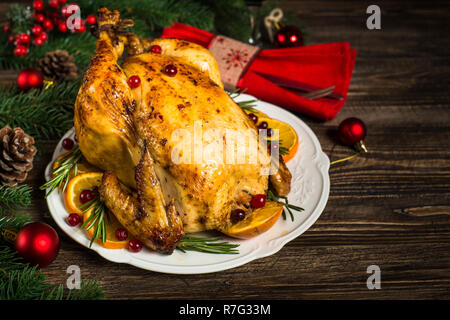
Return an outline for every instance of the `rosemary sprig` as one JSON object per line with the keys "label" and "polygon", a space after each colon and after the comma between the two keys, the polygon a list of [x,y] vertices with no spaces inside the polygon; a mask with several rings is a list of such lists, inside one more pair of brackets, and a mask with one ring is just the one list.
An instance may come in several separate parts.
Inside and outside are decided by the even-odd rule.
{"label": "rosemary sprig", "polygon": [[77,165],[82,155],[81,151],[77,145],[72,151],[60,159],[60,165],[52,171],[52,178],[40,187],[40,190],[44,190],[49,189],[45,196],[47,198],[50,193],[54,190],[58,188],[59,190],[64,191],[68,183],[70,174],[73,168],[75,176],[77,173]]}
{"label": "rosemary sprig", "polygon": [[240,96],[240,94],[244,93],[247,90],[245,89],[241,91],[240,89],[236,89],[228,93],[229,95],[231,99],[232,99],[244,110],[248,111],[249,112],[256,112],[256,109],[255,111],[254,107],[257,101],[256,99],[248,100],[237,102],[236,102],[236,98]]}
{"label": "rosemary sprig", "polygon": [[[287,197],[283,196],[278,196],[273,193],[269,188],[266,192],[267,198],[267,200],[277,202],[283,204],[284,207],[282,215],[284,220],[286,220],[286,210],[289,214],[292,222],[293,220],[294,222],[294,215],[292,211],[292,210],[300,212],[305,210],[304,209],[300,207],[295,205],[289,204],[288,199]],[[285,201],[280,201],[280,199],[284,200]]]}
{"label": "rosemary sprig", "polygon": [[90,248],[96,239],[101,239],[102,243],[106,243],[106,223],[108,220],[108,224],[111,224],[108,213],[104,204],[98,195],[97,197],[86,203],[80,206],[84,213],[92,209],[92,212],[88,219],[81,225],[81,228],[85,228],[87,230],[94,228],[94,230],[89,246]]}
{"label": "rosemary sprig", "polygon": [[237,254],[240,252],[235,248],[239,247],[239,244],[232,244],[223,240],[219,238],[199,237],[195,237],[187,235],[185,235],[177,245],[177,249],[183,252],[190,251],[196,251],[205,253],[224,254]]}

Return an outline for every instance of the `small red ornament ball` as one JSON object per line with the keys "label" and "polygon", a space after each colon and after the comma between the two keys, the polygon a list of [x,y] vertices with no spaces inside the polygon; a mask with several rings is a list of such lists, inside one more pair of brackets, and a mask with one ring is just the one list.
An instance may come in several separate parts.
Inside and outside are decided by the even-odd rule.
{"label": "small red ornament ball", "polygon": [[177,70],[176,66],[175,66],[171,64],[170,64],[165,67],[164,72],[165,74],[172,77],[176,75],[177,74]]}
{"label": "small red ornament ball", "polygon": [[44,4],[42,0],[34,0],[33,3],[33,9],[37,11],[42,11],[44,8]]}
{"label": "small red ornament ball", "polygon": [[42,14],[36,14],[35,17],[36,22],[41,23],[43,23],[45,19],[45,16]]}
{"label": "small red ornament ball", "polygon": [[301,46],[304,44],[304,40],[302,32],[301,32],[297,27],[293,26],[288,25],[290,26],[284,26],[279,29],[276,33],[274,37],[274,42],[275,46],[280,48]]}
{"label": "small red ornament ball", "polygon": [[258,195],[254,195],[251,200],[251,206],[256,209],[264,207],[266,203],[266,195],[264,194],[256,194]]}
{"label": "small red ornament ball", "polygon": [[351,146],[355,144],[364,139],[367,133],[367,130],[364,122],[357,118],[352,117],[346,119],[340,123],[338,130],[339,139],[343,144]]}
{"label": "small red ornament ball", "polygon": [[41,72],[39,70],[31,68],[27,68],[27,69],[22,70],[19,74],[17,78],[17,84],[19,88],[23,91],[27,91],[32,88],[42,88],[43,84],[43,76]]}
{"label": "small red ornament ball", "polygon": [[129,250],[132,252],[137,252],[141,251],[143,247],[143,243],[139,240],[130,240],[129,243]]}
{"label": "small red ornament ball", "polygon": [[152,45],[150,50],[152,51],[150,52],[157,54],[161,54],[162,50],[162,48],[158,45]]}
{"label": "small red ornament ball", "polygon": [[86,22],[91,25],[92,25],[96,23],[96,17],[94,15],[90,15],[86,18]]}
{"label": "small red ornament ball", "polygon": [[21,45],[17,45],[17,46],[14,50],[14,52],[13,52],[15,56],[19,57],[21,56],[25,56],[28,52],[28,48],[25,46]]}
{"label": "small red ornament ball", "polygon": [[39,265],[40,267],[44,267],[50,264],[56,257],[59,251],[60,241],[57,232],[50,226],[41,222],[35,222],[27,225],[18,232],[15,242],[15,248],[19,256],[20,256],[32,265]]}
{"label": "small red ornament ball", "polygon": [[128,83],[130,87],[134,89],[135,88],[139,87],[141,82],[139,76],[134,75],[132,76],[128,79]]}
{"label": "small red ornament ball", "polygon": [[5,33],[9,33],[10,32],[10,28],[9,24],[5,24],[4,27],[4,31]]}
{"label": "small red ornament ball", "polygon": [[80,215],[76,213],[72,213],[68,216],[67,221],[67,223],[71,226],[76,226],[80,224],[82,219]]}
{"label": "small red ornament ball", "polygon": [[34,25],[31,30],[32,34],[36,36],[38,36],[43,32],[43,28],[39,25]]}
{"label": "small red ornament ball", "polygon": [[52,30],[54,26],[52,21],[49,19],[45,19],[43,23],[43,27],[47,30]]}

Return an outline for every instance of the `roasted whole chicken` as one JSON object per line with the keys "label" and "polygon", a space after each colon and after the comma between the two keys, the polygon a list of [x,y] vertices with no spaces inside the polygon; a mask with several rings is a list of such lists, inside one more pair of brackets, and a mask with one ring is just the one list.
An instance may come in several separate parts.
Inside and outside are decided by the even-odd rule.
{"label": "roasted whole chicken", "polygon": [[[89,162],[105,171],[99,193],[107,207],[130,233],[151,249],[167,253],[171,253],[185,233],[191,233],[207,230],[218,230],[226,233],[232,223],[231,213],[239,209],[247,214],[252,212],[251,201],[253,195],[264,194],[270,185],[280,196],[289,193],[291,175],[281,160],[278,169],[270,175],[263,173],[273,165],[266,146],[261,145],[256,126],[224,90],[216,61],[208,50],[190,42],[173,39],[142,39],[120,27],[124,24],[118,11],[100,8],[98,14],[98,39],[95,52],[86,71],[76,102],[74,120],[78,143],[83,155]],[[214,146],[226,143],[226,130],[247,136],[247,144],[256,146],[258,161],[248,157],[240,163],[220,160]],[[184,136],[200,127],[201,131],[212,133],[199,140],[194,138],[190,146],[194,146],[192,155],[177,147]],[[133,76],[138,86],[130,86],[129,80]],[[196,157],[200,149],[200,162]]]}

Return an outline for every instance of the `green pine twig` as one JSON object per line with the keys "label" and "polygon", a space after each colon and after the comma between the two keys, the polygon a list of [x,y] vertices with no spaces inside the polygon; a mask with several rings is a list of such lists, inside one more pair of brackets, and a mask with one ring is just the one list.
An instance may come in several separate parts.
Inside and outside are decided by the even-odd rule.
{"label": "green pine twig", "polygon": [[11,185],[5,184],[0,186],[0,215],[17,210],[23,209],[27,207],[31,204],[31,196],[32,188],[29,186],[24,184],[22,185],[15,184]]}

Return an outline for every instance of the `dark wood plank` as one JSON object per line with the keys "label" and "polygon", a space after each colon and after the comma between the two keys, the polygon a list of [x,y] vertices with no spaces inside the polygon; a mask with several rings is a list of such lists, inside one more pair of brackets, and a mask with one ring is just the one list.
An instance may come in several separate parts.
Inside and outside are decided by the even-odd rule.
{"label": "dark wood plank", "polygon": [[[365,28],[367,1],[285,1],[283,7],[298,18],[299,22],[307,27],[310,44],[347,40],[359,52],[347,103],[336,119],[324,124],[298,114],[314,131],[332,161],[350,155],[353,151],[336,140],[335,130],[340,121],[350,116],[357,116],[364,120],[368,128],[367,146],[370,153],[330,168],[331,190],[329,201],[321,217],[305,234],[288,244],[276,254],[228,271],[203,275],[168,275],[141,270],[127,265],[110,263],[61,234],[61,251],[56,261],[44,270],[53,283],[64,283],[67,277],[65,270],[70,264],[81,266],[82,278],[99,279],[109,299],[153,298],[158,299],[204,298],[234,299],[249,298],[276,299],[450,299],[450,54],[450,25],[447,20],[449,1],[437,1],[432,4],[424,1],[378,1],[382,11],[382,31],[369,31]],[[43,172],[57,141],[42,142],[42,151],[28,182],[36,187],[43,183]],[[32,207],[27,211],[35,218],[51,222],[42,192],[34,191]],[[371,291],[366,288],[367,267],[373,264],[381,267],[382,289]],[[6,9],[2,3],[0,13]],[[12,77],[11,73],[0,78]]]}

